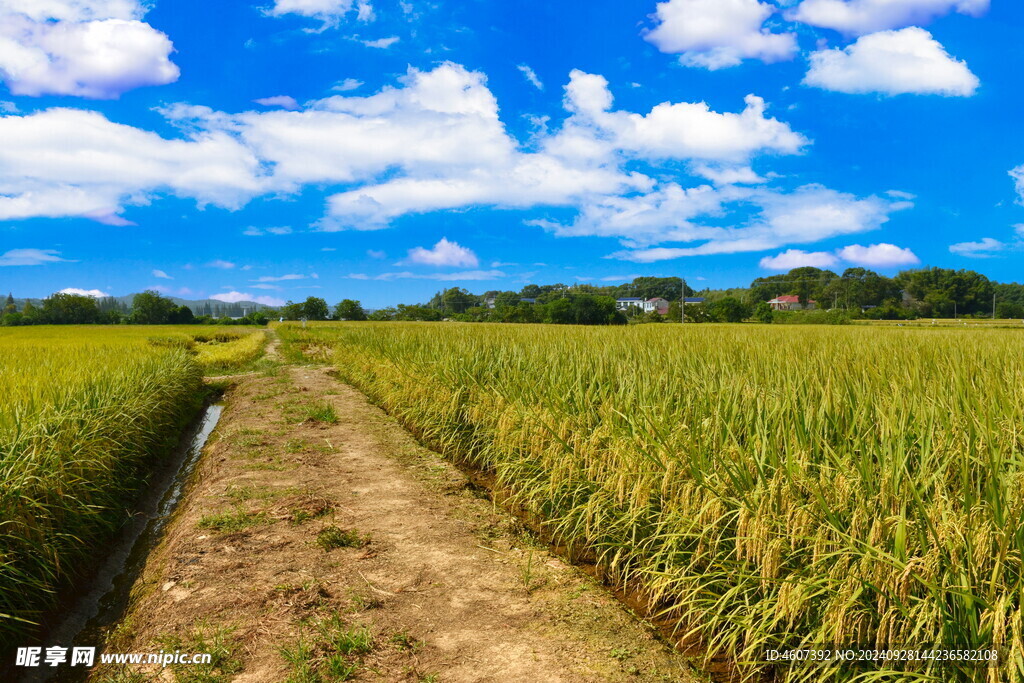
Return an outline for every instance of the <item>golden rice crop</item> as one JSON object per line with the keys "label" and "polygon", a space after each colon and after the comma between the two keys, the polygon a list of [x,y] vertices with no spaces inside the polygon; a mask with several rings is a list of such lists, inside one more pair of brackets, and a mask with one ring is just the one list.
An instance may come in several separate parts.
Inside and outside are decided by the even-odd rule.
{"label": "golden rice crop", "polygon": [[209,328],[155,327],[33,327],[0,329],[0,647],[11,644],[54,603],[56,592],[71,578],[82,561],[91,558],[124,521],[127,508],[147,476],[148,466],[173,448],[186,422],[195,414],[202,396],[202,373],[193,350],[193,335],[209,334]]}
{"label": "golden rice crop", "polygon": [[[285,341],[310,348],[333,344],[336,370],[430,444],[451,457],[492,472],[517,503],[544,520],[549,532],[569,547],[593,554],[611,578],[643,586],[659,608],[678,623],[679,635],[702,643],[708,658],[727,657],[749,679],[771,672],[783,681],[1024,681],[1024,578],[1024,336],[1013,330],[919,330],[840,327],[792,328],[766,326],[641,326],[614,329],[499,325],[350,323],[336,326],[277,327]],[[1000,668],[933,661],[819,667],[766,664],[764,650],[825,645],[883,648],[1000,648],[1007,659]]]}
{"label": "golden rice crop", "polygon": [[229,338],[217,337],[206,338],[199,337],[195,348],[198,352],[198,361],[207,374],[235,370],[249,364],[261,355],[266,342],[266,336],[264,332],[259,331]]}

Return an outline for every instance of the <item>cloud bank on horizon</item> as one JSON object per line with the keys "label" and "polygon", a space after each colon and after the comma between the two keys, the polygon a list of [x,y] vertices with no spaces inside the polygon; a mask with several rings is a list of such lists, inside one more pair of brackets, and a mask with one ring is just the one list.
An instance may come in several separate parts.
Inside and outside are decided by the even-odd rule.
{"label": "cloud bank on horizon", "polygon": [[[513,220],[523,232],[566,245],[565,239],[588,240],[605,260],[652,265],[697,257],[726,257],[770,271],[800,265],[899,268],[922,263],[914,231],[903,231],[904,244],[875,239],[868,247],[853,241],[859,235],[882,231],[938,200],[889,173],[838,172],[828,164],[838,145],[831,124],[801,111],[810,102],[823,102],[849,123],[874,120],[886,104],[927,98],[937,108],[972,100],[988,86],[970,65],[978,55],[961,53],[940,28],[986,21],[989,0],[805,0],[785,6],[761,0],[669,0],[653,3],[633,18],[645,26],[622,38],[639,63],[637,79],[661,83],[653,99],[624,74],[567,64],[533,48],[492,63],[461,51],[430,17],[430,9],[416,3],[355,0],[279,0],[244,8],[246,29],[257,35],[238,51],[279,43],[311,47],[302,60],[322,83],[317,95],[300,78],[253,80],[260,91],[244,98],[211,97],[210,84],[175,44],[192,45],[187,22],[169,22],[164,5],[126,0],[0,0],[0,77],[9,92],[0,119],[0,224],[32,226],[0,260],[0,266],[74,264],[84,260],[45,237],[51,225],[75,225],[75,231],[144,231],[163,205],[203,221],[243,214],[246,222],[231,234],[253,237],[251,259],[206,258],[211,268],[189,273],[194,280],[244,261],[253,269],[280,253],[257,254],[269,241],[346,234],[362,255],[379,251],[378,232],[432,234],[430,241],[402,248],[405,271],[385,271],[373,256],[347,263],[346,280],[475,281],[518,277],[500,269],[481,270],[476,242],[489,242],[488,263],[528,261],[496,250],[497,234],[444,225],[473,213],[483,222]],[[1016,240],[976,234],[948,244],[948,255],[1002,257],[1014,253]],[[319,55],[343,48],[387,65],[384,79],[320,66]],[[1024,202],[1024,148],[1005,183]],[[172,280],[184,276],[155,258],[144,270],[149,278]],[[300,205],[310,218],[282,226],[282,205]],[[309,278],[268,276],[250,280],[263,289]],[[231,282],[216,297],[242,296]],[[192,256],[172,256],[184,271]],[[186,3],[173,11],[193,11],[201,5]],[[829,242],[827,250],[807,250],[806,246]],[[568,269],[576,260],[562,245]],[[157,87],[175,85],[168,97]],[[446,39],[423,38],[434,30]]]}

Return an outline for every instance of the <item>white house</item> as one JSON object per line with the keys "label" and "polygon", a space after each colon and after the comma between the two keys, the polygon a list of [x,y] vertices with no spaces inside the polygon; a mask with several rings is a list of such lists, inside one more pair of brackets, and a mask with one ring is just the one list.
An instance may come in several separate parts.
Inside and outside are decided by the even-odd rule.
{"label": "white house", "polygon": [[644,300],[646,299],[638,297],[617,298],[616,305],[617,310],[622,311],[627,311],[631,308],[635,308],[644,313],[656,312],[662,315],[667,315],[669,308],[669,302],[661,297]]}
{"label": "white house", "polygon": [[634,307],[641,309],[643,308],[644,299],[637,297],[629,297],[625,298],[619,298],[616,302],[616,308],[620,311],[627,311],[631,308]]}

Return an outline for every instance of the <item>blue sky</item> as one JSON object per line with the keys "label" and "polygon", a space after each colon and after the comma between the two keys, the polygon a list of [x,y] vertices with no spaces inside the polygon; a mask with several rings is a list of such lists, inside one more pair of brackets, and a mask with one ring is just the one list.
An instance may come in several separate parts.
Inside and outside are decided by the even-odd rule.
{"label": "blue sky", "polygon": [[923,265],[977,269],[1000,281],[1017,281],[1024,239],[1024,139],[1021,134],[1024,6],[1004,0],[715,0],[540,2],[341,0],[196,0],[0,0],[0,290],[38,297],[67,288],[117,295],[153,288],[186,298],[255,299],[273,303],[315,296],[361,299],[370,308],[424,300],[440,288],[518,289],[528,282],[617,283],[639,275],[684,275],[694,287],[731,287],[802,264],[841,269],[859,264],[886,273]]}

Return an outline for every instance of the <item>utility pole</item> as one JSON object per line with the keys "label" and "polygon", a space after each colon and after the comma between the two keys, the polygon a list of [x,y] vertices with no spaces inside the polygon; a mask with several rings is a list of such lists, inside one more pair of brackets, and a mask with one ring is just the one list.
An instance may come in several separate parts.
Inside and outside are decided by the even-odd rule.
{"label": "utility pole", "polygon": [[686,298],[685,294],[686,286],[685,279],[681,277],[681,323],[685,325],[685,310]]}

